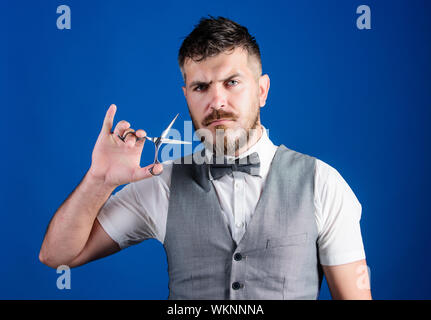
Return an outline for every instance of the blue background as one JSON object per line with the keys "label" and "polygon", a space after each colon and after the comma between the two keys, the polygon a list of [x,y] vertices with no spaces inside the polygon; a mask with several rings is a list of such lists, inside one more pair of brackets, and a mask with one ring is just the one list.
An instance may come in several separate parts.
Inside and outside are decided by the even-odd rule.
{"label": "blue background", "polygon": [[[136,128],[143,128],[150,134],[158,134],[176,113],[181,113],[174,127],[182,131],[182,121],[190,119],[181,89],[182,81],[176,58],[181,42],[203,15],[226,16],[246,26],[261,45],[264,72],[272,78],[267,106],[261,112],[262,121],[274,142],[321,159],[337,169],[353,189],[363,207],[361,225],[368,263],[371,269],[372,292],[375,299],[431,299],[429,212],[431,72],[431,2],[426,0],[396,1],[347,0],[315,1],[106,1],[0,1],[0,44],[1,166],[2,170],[0,239],[2,247],[0,269],[0,299],[165,299],[168,294],[167,262],[162,245],[152,239],[111,256],[72,270],[72,290],[57,290],[56,271],[39,263],[38,254],[48,222],[66,197],[74,189],[90,166],[91,154],[107,108],[112,102],[118,105],[116,120],[126,119]],[[356,8],[362,4],[370,5],[372,15],[372,30],[356,29]],[[71,7],[72,30],[58,30],[56,7],[65,3]],[[146,146],[142,159],[142,166],[152,161],[154,148]],[[331,297],[325,284],[320,295],[323,300]]]}

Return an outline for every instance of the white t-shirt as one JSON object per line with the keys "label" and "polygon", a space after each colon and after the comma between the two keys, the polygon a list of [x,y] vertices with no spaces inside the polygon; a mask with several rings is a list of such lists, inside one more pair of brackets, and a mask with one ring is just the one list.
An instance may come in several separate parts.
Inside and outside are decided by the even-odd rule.
{"label": "white t-shirt", "polygon": [[[321,265],[339,265],[365,259],[365,255],[360,228],[361,205],[349,186],[336,169],[335,169],[317,158],[314,186],[315,219],[318,231],[318,238],[317,243]],[[128,184],[121,190],[110,197],[98,214],[98,220],[106,232],[122,249],[150,238],[156,238],[163,244],[165,237],[168,211],[172,165],[173,161],[163,162],[164,168],[162,175]],[[231,233],[233,240],[238,244],[244,234],[262,192],[272,159],[277,149],[268,136],[264,129],[262,136],[257,143],[240,156],[244,157],[254,152],[259,153],[260,163],[260,176],[254,176],[241,172],[235,172],[231,175],[226,175],[216,180],[211,179],[221,206],[223,218]]]}

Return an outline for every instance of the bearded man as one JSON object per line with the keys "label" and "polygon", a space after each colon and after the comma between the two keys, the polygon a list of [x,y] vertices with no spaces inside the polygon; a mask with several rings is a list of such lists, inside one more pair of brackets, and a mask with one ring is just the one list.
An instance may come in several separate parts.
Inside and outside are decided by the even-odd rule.
{"label": "bearded man", "polygon": [[[55,268],[59,265],[78,266],[114,253],[150,238],[158,239],[164,246],[168,260],[170,299],[318,299],[322,276],[326,276],[333,299],[371,299],[370,289],[359,277],[365,277],[365,283],[369,282],[360,227],[361,205],[348,185],[336,170],[319,159],[292,150],[283,145],[275,146],[269,138],[260,118],[260,108],[265,105],[270,85],[269,76],[263,73],[259,46],[246,28],[227,18],[203,18],[181,45],[178,59],[184,82],[183,90],[196,133],[203,139],[203,150],[179,159],[141,168],[140,160],[146,134],[144,130],[133,130],[128,121],[120,121],[111,133],[117,106],[111,105],[106,114],[103,125],[92,154],[92,164],[81,183],[58,209],[50,223],[40,253],[40,261]],[[113,196],[114,188],[128,184]]]}

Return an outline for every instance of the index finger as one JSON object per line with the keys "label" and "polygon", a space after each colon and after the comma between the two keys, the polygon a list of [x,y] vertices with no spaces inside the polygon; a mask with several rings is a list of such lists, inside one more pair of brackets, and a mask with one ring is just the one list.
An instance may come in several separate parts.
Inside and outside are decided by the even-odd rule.
{"label": "index finger", "polygon": [[106,134],[110,134],[113,126],[114,117],[116,112],[116,106],[115,104],[111,104],[106,113],[103,124],[102,131],[103,132]]}

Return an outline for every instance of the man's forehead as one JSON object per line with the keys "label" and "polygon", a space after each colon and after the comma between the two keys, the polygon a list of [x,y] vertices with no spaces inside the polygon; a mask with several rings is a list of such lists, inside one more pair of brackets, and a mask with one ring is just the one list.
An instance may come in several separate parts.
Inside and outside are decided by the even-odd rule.
{"label": "man's forehead", "polygon": [[232,74],[239,74],[246,75],[252,73],[248,52],[240,48],[236,48],[235,50],[224,52],[212,57],[207,58],[201,61],[195,61],[189,58],[186,59],[184,63],[184,71],[187,81],[205,81],[211,78],[223,78]]}

